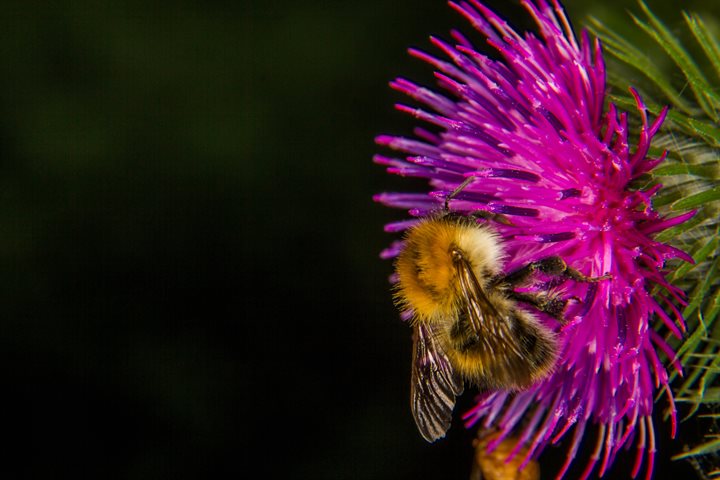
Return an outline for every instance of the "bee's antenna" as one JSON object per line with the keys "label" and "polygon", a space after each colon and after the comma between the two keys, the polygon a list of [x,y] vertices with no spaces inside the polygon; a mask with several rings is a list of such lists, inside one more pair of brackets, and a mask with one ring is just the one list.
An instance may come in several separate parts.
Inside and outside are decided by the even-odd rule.
{"label": "bee's antenna", "polygon": [[444,211],[449,211],[449,201],[457,195],[466,187],[475,180],[476,177],[470,176],[465,179],[457,188],[445,197],[444,206]]}

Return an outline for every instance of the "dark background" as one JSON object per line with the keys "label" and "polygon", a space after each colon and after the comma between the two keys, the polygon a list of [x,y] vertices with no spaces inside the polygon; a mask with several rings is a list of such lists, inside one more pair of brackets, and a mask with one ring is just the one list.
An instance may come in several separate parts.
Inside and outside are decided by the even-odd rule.
{"label": "dark background", "polygon": [[[383,223],[404,217],[371,202],[374,192],[419,188],[419,184],[388,176],[371,161],[378,133],[408,133],[414,122],[391,108],[401,98],[386,86],[396,74],[430,82],[430,69],[405,54],[408,45],[428,48],[427,36],[470,27],[442,1],[164,2],[38,2],[4,1],[0,22],[0,344],[3,404],[0,431],[12,446],[0,455],[3,478],[214,478],[227,471],[238,477],[332,479],[467,478],[472,434],[455,425],[447,439],[430,447],[416,433],[408,405],[410,336],[392,304],[387,281],[392,266],[377,255],[394,237],[382,231]],[[626,17],[625,8],[639,11],[635,3],[566,1],[576,23],[590,12],[605,18]],[[688,472],[688,466],[667,460],[683,443],[660,436],[657,479]],[[491,2],[521,27],[529,22],[515,2]],[[658,0],[649,3],[665,19],[678,20],[677,8]],[[548,474],[565,450],[550,447],[543,459]],[[462,397],[458,412],[472,404],[471,393]],[[704,11],[700,0],[685,5]]]}

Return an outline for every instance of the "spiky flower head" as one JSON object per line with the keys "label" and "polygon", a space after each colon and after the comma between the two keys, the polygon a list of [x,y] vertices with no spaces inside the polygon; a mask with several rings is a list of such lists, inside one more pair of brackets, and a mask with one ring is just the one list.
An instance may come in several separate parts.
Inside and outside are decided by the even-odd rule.
{"label": "spiky flower head", "polygon": [[[605,69],[600,44],[583,31],[578,42],[559,2],[528,0],[521,2],[537,23],[538,33],[518,34],[501,18],[476,0],[449,4],[465,17],[497,53],[495,60],[478,52],[463,34],[452,31],[453,44],[432,37],[431,42],[443,53],[444,59],[411,48],[410,53],[433,66],[440,91],[431,90],[401,77],[390,84],[416,101],[420,106],[396,105],[430,127],[415,129],[413,138],[383,135],[376,138],[377,143],[401,153],[401,158],[378,155],[374,160],[393,174],[429,179],[431,193],[383,193],[375,199],[391,207],[407,209],[416,218],[437,209],[443,198],[469,176],[478,177],[451,201],[451,210],[470,212],[480,210],[507,216],[512,225],[496,224],[508,254],[507,272],[554,254],[587,276],[612,275],[610,280],[589,284],[569,280],[551,285],[568,298],[581,300],[568,303],[564,324],[556,326],[562,347],[553,375],[522,392],[496,391],[481,394],[475,407],[464,415],[468,425],[477,424],[500,431],[492,448],[517,429],[520,435],[515,452],[526,451],[526,461],[538,455],[548,445],[571,435],[566,460],[557,476],[562,478],[575,455],[588,425],[597,424],[597,444],[582,477],[587,477],[599,461],[599,475],[603,475],[621,448],[635,442],[638,448],[633,475],[637,475],[647,451],[647,478],[652,474],[655,446],[651,417],[656,390],[666,389],[675,430],[675,415],[666,372],[659,351],[673,359],[673,352],[650,322],[662,322],[670,333],[681,337],[685,324],[676,304],[683,304],[683,293],[666,281],[663,269],[668,258],[692,259],[683,252],[652,239],[656,233],[689,219],[692,212],[668,219],[660,216],[652,207],[651,198],[661,186],[642,191],[631,188],[631,183],[665,159],[648,157],[650,143],[665,117],[666,109],[651,122],[641,99],[633,90],[640,124],[639,137],[631,146],[627,114],[610,104],[606,107]],[[413,224],[413,219],[387,225],[387,231],[399,231]],[[399,241],[383,252],[383,257],[392,258],[403,248]]]}

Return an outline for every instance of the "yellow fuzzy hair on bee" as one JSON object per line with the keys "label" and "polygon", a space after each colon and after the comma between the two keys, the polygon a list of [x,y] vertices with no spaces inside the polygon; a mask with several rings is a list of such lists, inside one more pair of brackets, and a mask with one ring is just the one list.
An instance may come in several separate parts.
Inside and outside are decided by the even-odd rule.
{"label": "yellow fuzzy hair on bee", "polygon": [[396,269],[399,279],[396,291],[396,301],[401,307],[413,309],[414,321],[431,322],[436,318],[457,316],[458,299],[461,292],[456,269],[450,252],[454,249],[458,249],[466,253],[478,279],[486,279],[499,274],[503,252],[496,234],[486,226],[478,225],[475,219],[457,215],[439,215],[423,219],[408,232],[405,239],[405,245],[396,262]]}

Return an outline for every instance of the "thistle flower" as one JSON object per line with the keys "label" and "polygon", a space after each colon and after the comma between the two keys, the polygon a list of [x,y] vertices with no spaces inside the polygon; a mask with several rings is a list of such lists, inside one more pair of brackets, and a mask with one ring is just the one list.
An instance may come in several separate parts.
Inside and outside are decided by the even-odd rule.
{"label": "thistle flower", "polygon": [[[684,303],[682,292],[665,280],[664,263],[671,258],[693,261],[686,253],[652,239],[655,234],[690,219],[692,212],[665,219],[652,208],[651,199],[661,186],[634,191],[630,184],[665,159],[648,157],[650,143],[667,114],[666,108],[651,122],[640,96],[632,91],[641,125],[636,145],[630,146],[628,116],[611,104],[605,109],[605,69],[600,44],[583,31],[578,42],[559,2],[528,0],[521,2],[537,23],[539,34],[518,34],[501,18],[476,0],[449,4],[465,17],[499,55],[496,61],[478,52],[464,35],[452,30],[453,45],[434,37],[430,40],[450,61],[411,48],[410,53],[433,66],[442,94],[399,77],[390,85],[421,104],[420,108],[397,104],[397,108],[429,124],[430,128],[415,128],[414,138],[381,135],[376,143],[402,153],[402,158],[377,155],[374,160],[393,174],[427,179],[434,191],[427,193],[386,193],[375,196],[376,201],[422,216],[438,208],[439,202],[468,177],[478,177],[450,203],[453,210],[467,212],[481,210],[509,217],[511,225],[495,224],[508,253],[506,271],[555,254],[587,276],[612,275],[610,280],[589,284],[569,280],[551,285],[571,300],[565,312],[565,323],[556,327],[562,347],[553,375],[522,392],[496,391],[481,393],[476,406],[465,414],[466,423],[501,432],[487,447],[491,450],[518,429],[518,441],[513,453],[524,452],[526,464],[547,446],[571,435],[566,459],[557,477],[562,478],[575,456],[588,425],[598,424],[596,445],[581,478],[586,478],[600,461],[599,473],[602,477],[620,449],[634,442],[638,450],[632,475],[637,476],[647,452],[646,478],[652,475],[656,442],[651,417],[656,390],[664,389],[670,402],[673,436],[677,419],[660,351],[671,359],[675,356],[663,337],[650,327],[651,322],[661,322],[672,335],[681,337],[685,323],[676,305]],[[415,223],[413,219],[386,225],[387,231],[400,231]],[[398,241],[381,254],[387,259],[396,256],[403,247]]]}

